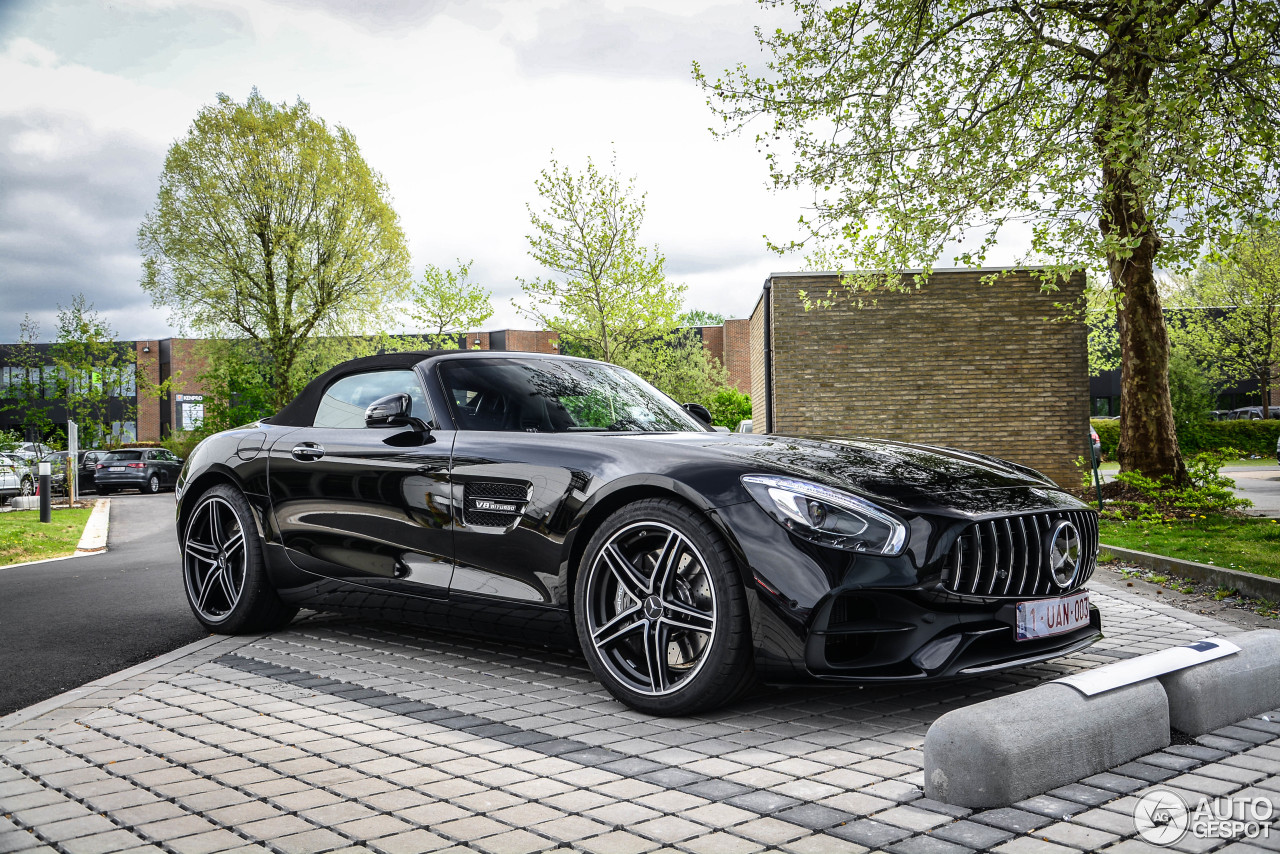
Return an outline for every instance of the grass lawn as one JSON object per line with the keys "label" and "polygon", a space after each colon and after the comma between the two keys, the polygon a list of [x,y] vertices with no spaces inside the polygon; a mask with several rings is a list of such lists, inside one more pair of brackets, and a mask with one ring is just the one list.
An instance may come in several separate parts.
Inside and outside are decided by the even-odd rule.
{"label": "grass lawn", "polygon": [[[1224,468],[1232,466],[1242,466],[1259,467],[1276,466],[1277,462],[1273,454],[1265,457],[1228,460],[1222,464]],[[1113,474],[1119,471],[1119,463],[1114,461],[1108,461],[1100,463],[1099,470],[1105,474]]]}
{"label": "grass lawn", "polygon": [[41,524],[39,510],[19,511],[0,513],[0,566],[67,555],[74,553],[92,509],[72,508],[52,511],[51,523]]}
{"label": "grass lawn", "polygon": [[1273,577],[1280,578],[1280,522],[1271,519],[1241,518],[1211,515],[1206,518],[1165,522],[1121,522],[1110,520],[1100,520],[1101,541],[1106,544]]}

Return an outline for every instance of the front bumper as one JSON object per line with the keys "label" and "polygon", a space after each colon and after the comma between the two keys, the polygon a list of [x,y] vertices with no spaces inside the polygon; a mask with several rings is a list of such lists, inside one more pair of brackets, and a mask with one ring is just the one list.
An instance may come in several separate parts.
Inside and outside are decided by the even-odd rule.
{"label": "front bumper", "polygon": [[1061,634],[1022,641],[1016,639],[1016,602],[971,602],[953,596],[899,591],[865,590],[833,596],[820,608],[805,646],[805,665],[811,675],[824,680],[878,681],[923,679],[976,674],[1015,667],[1070,654],[1090,645],[1102,637],[1100,612],[1090,604],[1088,625]]}

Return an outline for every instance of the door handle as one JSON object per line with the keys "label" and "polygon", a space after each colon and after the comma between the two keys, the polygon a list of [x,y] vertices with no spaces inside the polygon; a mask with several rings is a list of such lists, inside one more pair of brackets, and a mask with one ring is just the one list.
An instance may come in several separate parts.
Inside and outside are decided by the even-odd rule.
{"label": "door handle", "polygon": [[312,461],[317,460],[323,457],[325,452],[322,446],[309,442],[305,442],[297,445],[292,449],[292,456],[299,461]]}

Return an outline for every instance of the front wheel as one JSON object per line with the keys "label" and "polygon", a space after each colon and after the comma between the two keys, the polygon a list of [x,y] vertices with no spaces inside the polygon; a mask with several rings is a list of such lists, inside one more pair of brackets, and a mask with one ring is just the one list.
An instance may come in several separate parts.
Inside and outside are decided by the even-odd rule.
{"label": "front wheel", "polygon": [[575,582],[576,626],[582,649],[593,672],[615,697],[637,710],[659,715],[685,715],[718,707],[742,694],[754,678],[746,597],[729,548],[710,523],[680,502],[668,499],[647,499],[624,508],[609,517],[589,542]]}
{"label": "front wheel", "polygon": [[263,547],[257,532],[250,506],[241,493],[230,485],[220,484],[201,495],[188,520],[182,544],[184,584],[189,604],[197,619],[208,629],[223,634],[254,633],[284,627],[299,610],[282,602],[267,576]]}

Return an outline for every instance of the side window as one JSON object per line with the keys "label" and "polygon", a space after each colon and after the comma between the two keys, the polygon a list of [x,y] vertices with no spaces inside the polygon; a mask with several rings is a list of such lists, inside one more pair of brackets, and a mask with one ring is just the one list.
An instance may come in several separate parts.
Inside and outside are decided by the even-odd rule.
{"label": "side window", "polygon": [[312,426],[330,428],[364,428],[364,412],[369,405],[380,398],[397,393],[408,393],[412,400],[411,414],[425,421],[431,421],[431,412],[417,376],[413,370],[386,370],[353,375],[338,380],[328,387],[317,408]]}

